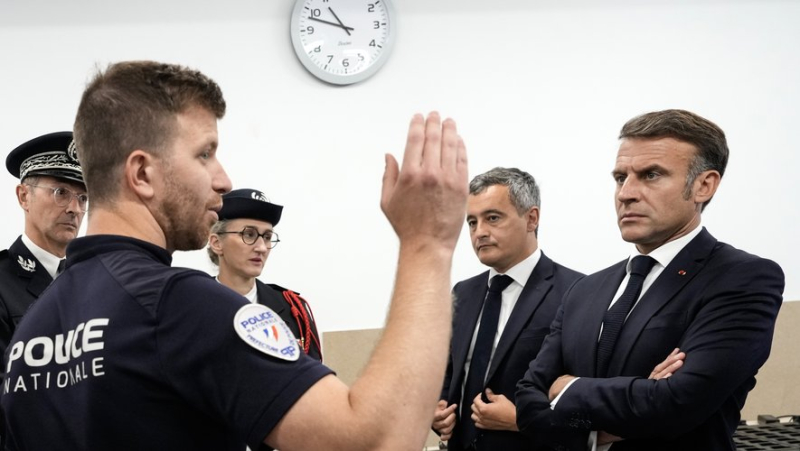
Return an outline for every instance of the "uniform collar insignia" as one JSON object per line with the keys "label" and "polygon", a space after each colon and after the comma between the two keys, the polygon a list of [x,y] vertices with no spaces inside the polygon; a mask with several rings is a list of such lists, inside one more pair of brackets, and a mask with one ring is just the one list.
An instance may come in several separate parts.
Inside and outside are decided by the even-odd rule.
{"label": "uniform collar insignia", "polygon": [[36,262],[31,259],[24,259],[21,255],[19,256],[18,257],[18,262],[22,269],[23,269],[29,272],[35,272],[36,268]]}

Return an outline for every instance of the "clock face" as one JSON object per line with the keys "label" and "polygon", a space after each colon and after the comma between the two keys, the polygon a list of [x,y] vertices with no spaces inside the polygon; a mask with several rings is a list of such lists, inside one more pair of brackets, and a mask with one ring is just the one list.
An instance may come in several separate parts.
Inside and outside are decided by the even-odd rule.
{"label": "clock face", "polygon": [[297,0],[292,16],[291,33],[295,51],[302,64],[315,76],[326,82],[339,85],[351,84],[365,79],[374,74],[387,59],[392,47],[394,31],[393,8],[389,0]]}

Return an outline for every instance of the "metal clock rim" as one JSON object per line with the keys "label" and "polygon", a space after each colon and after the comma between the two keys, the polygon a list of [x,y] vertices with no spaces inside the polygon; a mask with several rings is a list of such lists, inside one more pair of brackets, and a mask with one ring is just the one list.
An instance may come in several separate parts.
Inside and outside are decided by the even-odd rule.
{"label": "metal clock rim", "polygon": [[392,0],[380,0],[385,6],[388,19],[388,26],[386,42],[379,56],[366,70],[350,75],[338,75],[325,71],[312,62],[308,57],[303,56],[306,52],[299,37],[300,33],[299,18],[306,0],[296,0],[291,19],[290,33],[296,57],[309,72],[317,78],[332,85],[343,86],[360,82],[374,75],[386,62],[393,49],[396,32],[396,16]]}

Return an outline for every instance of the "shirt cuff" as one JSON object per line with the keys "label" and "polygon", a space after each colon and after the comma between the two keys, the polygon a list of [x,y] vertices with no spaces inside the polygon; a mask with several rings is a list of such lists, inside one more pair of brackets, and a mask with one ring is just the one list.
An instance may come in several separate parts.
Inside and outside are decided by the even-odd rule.
{"label": "shirt cuff", "polygon": [[551,401],[550,406],[551,410],[554,410],[555,407],[558,402],[562,396],[569,388],[573,383],[580,379],[580,377],[575,377],[575,378],[568,382],[559,394]]}

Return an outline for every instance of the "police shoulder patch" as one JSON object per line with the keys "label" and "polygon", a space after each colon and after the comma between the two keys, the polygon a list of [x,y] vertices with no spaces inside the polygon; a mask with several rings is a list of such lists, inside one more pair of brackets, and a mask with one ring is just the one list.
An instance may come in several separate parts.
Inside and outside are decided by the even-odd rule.
{"label": "police shoulder patch", "polygon": [[294,361],[298,359],[301,352],[296,339],[291,331],[278,314],[262,304],[249,304],[240,308],[234,316],[234,327],[237,333],[244,342],[256,349],[270,356],[290,361]]}

